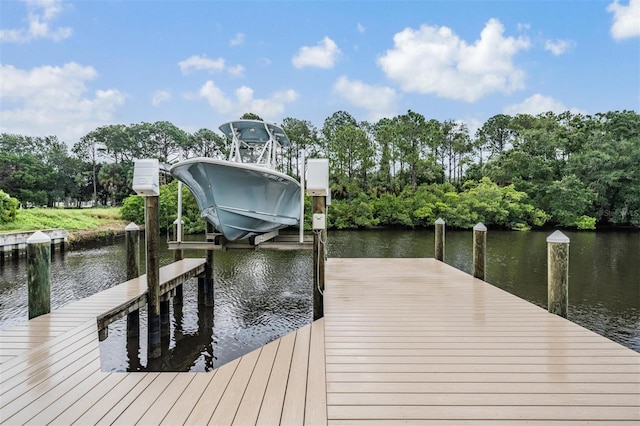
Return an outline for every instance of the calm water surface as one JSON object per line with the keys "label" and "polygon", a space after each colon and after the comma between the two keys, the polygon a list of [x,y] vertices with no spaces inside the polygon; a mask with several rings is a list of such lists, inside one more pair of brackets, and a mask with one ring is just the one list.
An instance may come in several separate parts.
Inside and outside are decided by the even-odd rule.
{"label": "calm water surface", "polygon": [[[101,343],[102,368],[106,371],[149,370],[182,371],[205,371],[215,368],[312,321],[312,261],[310,252],[230,251],[214,253],[215,303],[213,307],[197,306],[197,280],[190,280],[184,287],[184,303],[182,309],[171,309],[171,337],[163,340],[163,356],[149,365],[146,359],[146,331],[141,333],[140,342],[127,342],[125,319],[109,325],[109,337]],[[628,232],[590,233],[566,232],[570,239],[569,319],[639,352],[640,347],[640,233]],[[546,238],[550,232],[508,232],[488,231],[486,281],[540,306],[546,307]],[[52,309],[125,281],[124,243],[103,247],[91,247],[63,254],[54,253],[52,265]],[[384,231],[333,231],[329,232],[328,257],[434,257],[434,231]],[[0,330],[25,321],[27,316],[26,266],[24,261],[17,263],[7,261],[0,270]],[[472,269],[472,233],[447,231],[445,257],[446,263],[468,272]],[[165,249],[161,256],[161,266],[171,262],[172,253]],[[191,257],[204,257],[204,252],[190,251],[185,254]],[[141,327],[147,315],[141,312]]]}

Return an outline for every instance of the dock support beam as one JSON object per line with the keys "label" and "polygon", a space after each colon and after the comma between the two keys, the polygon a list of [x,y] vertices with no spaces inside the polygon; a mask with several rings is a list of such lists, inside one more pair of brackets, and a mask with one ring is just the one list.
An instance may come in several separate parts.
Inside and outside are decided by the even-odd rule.
{"label": "dock support beam", "polygon": [[487,229],[485,225],[480,222],[473,227],[473,276],[484,281],[485,280],[486,262],[486,241]]}
{"label": "dock support beam", "polygon": [[568,312],[568,287],[569,247],[569,238],[560,231],[554,231],[547,239],[548,284],[548,311],[562,317],[567,318]]}
{"label": "dock support beam", "polygon": [[27,240],[28,283],[28,317],[31,319],[50,312],[51,311],[50,294],[50,275],[51,253],[51,238],[39,230],[32,235]]}
{"label": "dock support beam", "polygon": [[[314,321],[324,316],[323,301],[323,294],[325,286],[325,260],[327,233],[326,229],[314,231],[313,257],[314,277],[313,283],[314,287],[313,294],[313,317]],[[317,213],[326,215],[326,196],[313,196],[313,214]]]}
{"label": "dock support beam", "polygon": [[440,261],[444,262],[445,244],[445,222],[442,218],[438,218],[435,222],[435,258]]}
{"label": "dock support beam", "polygon": [[[140,230],[139,226],[132,222],[125,227],[125,237],[127,269],[126,279],[129,280],[136,278],[140,275]],[[139,336],[139,310],[136,310],[127,314],[127,337],[130,338]]]}
{"label": "dock support beam", "polygon": [[147,257],[146,269],[147,279],[148,337],[147,358],[152,359],[161,356],[160,314],[159,287],[159,196],[146,196],[146,205],[145,233]]}

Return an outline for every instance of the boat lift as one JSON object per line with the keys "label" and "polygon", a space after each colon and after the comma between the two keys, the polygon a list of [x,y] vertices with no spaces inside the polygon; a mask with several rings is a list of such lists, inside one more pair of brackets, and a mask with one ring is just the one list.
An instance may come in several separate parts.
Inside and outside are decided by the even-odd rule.
{"label": "boat lift", "polygon": [[[279,250],[309,250],[313,249],[314,236],[304,234],[304,206],[305,186],[307,195],[327,197],[330,205],[330,192],[328,186],[328,159],[310,159],[306,161],[304,151],[300,151],[303,166],[307,163],[306,174],[304,168],[300,178],[301,192],[299,231],[298,235],[286,233],[282,234],[277,231],[267,233],[239,241],[227,241],[220,233],[205,233],[206,241],[182,241],[182,196],[181,192],[182,182],[178,182],[178,217],[174,223],[176,224],[175,240],[168,240],[168,249],[173,250],[212,250],[245,249],[256,250],[260,249]],[[312,223],[314,231],[323,230],[326,226],[326,219],[324,214],[320,215],[314,214]],[[162,171],[168,171],[168,167],[161,167]],[[308,180],[304,178],[308,173]]]}

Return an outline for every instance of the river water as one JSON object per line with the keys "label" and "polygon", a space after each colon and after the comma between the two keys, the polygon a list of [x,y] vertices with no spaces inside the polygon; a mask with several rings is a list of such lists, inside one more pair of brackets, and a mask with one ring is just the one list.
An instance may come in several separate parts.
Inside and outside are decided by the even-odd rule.
{"label": "river water", "polygon": [[[190,280],[184,287],[184,303],[182,309],[171,308],[171,337],[163,339],[163,357],[149,364],[146,359],[145,313],[141,312],[141,334],[139,342],[127,341],[125,319],[109,325],[109,337],[101,343],[101,358],[103,371],[206,371],[224,364],[310,322],[312,318],[312,260],[310,251],[229,251],[215,253],[214,267],[215,285],[215,302],[213,307],[197,306],[197,280]],[[570,240],[569,319],[640,353],[640,232],[566,232]],[[551,232],[514,232],[490,230],[487,235],[487,260],[486,281],[546,309],[546,238]],[[52,262],[52,309],[125,281],[124,242],[107,246],[89,246],[80,250],[54,254]],[[328,242],[328,257],[434,257],[434,236],[432,230],[371,230],[367,231],[330,231]],[[0,330],[22,322],[27,318],[26,263],[8,260],[0,269]],[[472,270],[472,232],[446,231],[445,262],[467,272]],[[173,253],[163,248],[160,265],[171,263]],[[185,254],[190,257],[204,257],[203,251],[190,251]],[[187,239],[202,239],[200,235]]]}

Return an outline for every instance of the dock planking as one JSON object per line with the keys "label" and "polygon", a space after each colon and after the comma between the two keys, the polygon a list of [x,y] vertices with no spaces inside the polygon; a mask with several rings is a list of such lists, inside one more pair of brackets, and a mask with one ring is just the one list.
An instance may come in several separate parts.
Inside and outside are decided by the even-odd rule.
{"label": "dock planking", "polygon": [[633,351],[434,259],[328,259],[325,296],[325,343],[328,425],[359,424],[555,424],[598,422],[632,423],[640,421],[640,354]]}
{"label": "dock planking", "polygon": [[433,259],[328,259],[326,273],[324,319],[319,320],[207,373],[109,373],[100,371],[96,319],[111,308],[110,299],[124,304],[139,296],[134,283],[109,294],[103,292],[79,302],[78,318],[65,312],[55,321],[32,321],[0,333],[3,350],[17,344],[16,353],[0,366],[0,422],[4,424],[261,424],[331,425],[440,424],[582,424],[592,422],[636,425],[640,418],[640,354]]}

